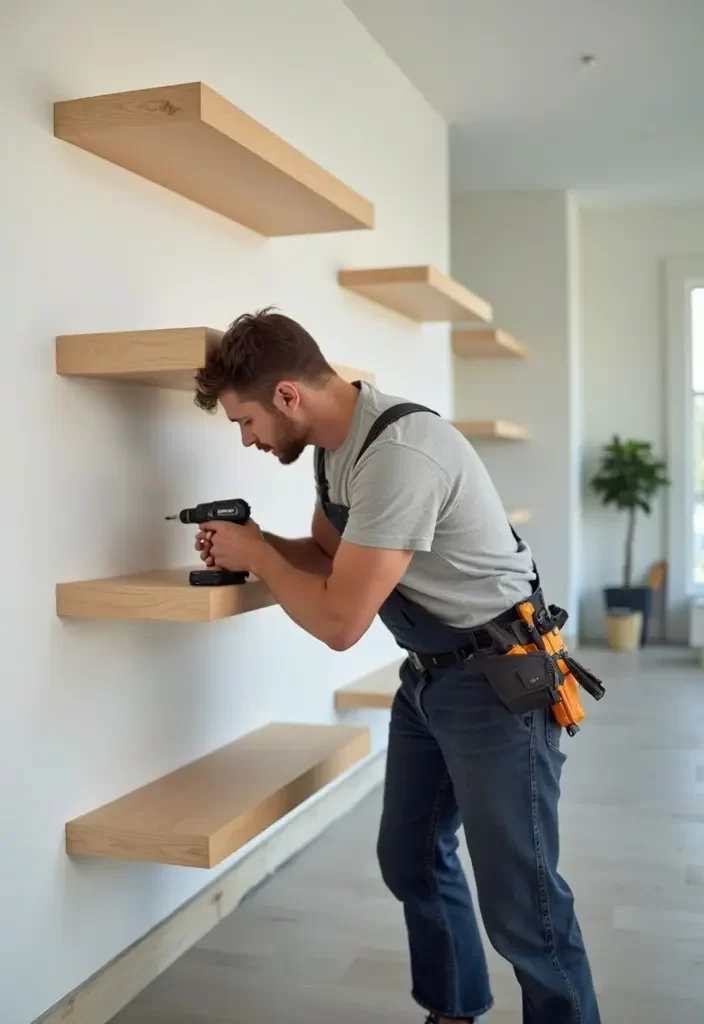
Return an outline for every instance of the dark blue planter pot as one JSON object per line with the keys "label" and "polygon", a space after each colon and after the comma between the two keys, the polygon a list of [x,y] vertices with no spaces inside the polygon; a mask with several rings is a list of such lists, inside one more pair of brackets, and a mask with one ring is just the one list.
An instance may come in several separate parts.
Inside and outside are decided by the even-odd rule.
{"label": "dark blue planter pot", "polygon": [[647,630],[652,604],[652,590],[647,587],[633,587],[627,588],[615,587],[613,588],[605,588],[604,593],[607,611],[625,610],[642,612],[643,618],[643,623],[641,635],[641,647],[647,643]]}

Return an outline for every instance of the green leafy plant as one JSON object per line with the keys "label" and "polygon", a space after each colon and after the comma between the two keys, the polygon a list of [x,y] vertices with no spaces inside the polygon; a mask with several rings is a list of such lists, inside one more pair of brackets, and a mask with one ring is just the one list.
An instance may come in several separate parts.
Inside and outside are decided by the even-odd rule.
{"label": "green leafy plant", "polygon": [[603,447],[599,469],[590,482],[592,488],[599,495],[604,506],[614,505],[628,514],[623,575],[623,587],[630,588],[632,579],[633,546],[637,511],[641,510],[649,516],[652,510],[652,499],[659,490],[670,483],[666,473],[666,464],[653,455],[651,443],[633,440],[622,441],[618,435],[614,435],[610,443]]}

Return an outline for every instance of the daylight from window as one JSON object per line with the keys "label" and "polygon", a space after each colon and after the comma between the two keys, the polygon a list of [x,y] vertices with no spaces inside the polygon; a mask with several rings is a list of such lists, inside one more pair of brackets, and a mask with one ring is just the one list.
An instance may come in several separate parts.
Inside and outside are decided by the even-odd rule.
{"label": "daylight from window", "polygon": [[693,445],[694,462],[693,467],[694,476],[693,497],[693,582],[698,586],[704,585],[704,286],[692,289],[691,296],[692,351],[691,372],[693,411],[692,420],[694,432]]}

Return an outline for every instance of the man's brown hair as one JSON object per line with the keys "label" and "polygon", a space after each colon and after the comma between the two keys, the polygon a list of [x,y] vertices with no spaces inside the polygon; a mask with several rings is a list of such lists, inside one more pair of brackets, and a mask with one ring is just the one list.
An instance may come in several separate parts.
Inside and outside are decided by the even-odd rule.
{"label": "man's brown hair", "polygon": [[222,393],[229,390],[236,391],[241,398],[257,400],[266,405],[271,403],[276,385],[282,380],[301,381],[310,384],[323,383],[333,376],[334,372],[323,356],[316,342],[300,324],[268,307],[252,314],[243,314],[233,322],[223,336],[220,345],[209,353],[204,366],[196,375],[195,403],[204,410],[213,411]]}

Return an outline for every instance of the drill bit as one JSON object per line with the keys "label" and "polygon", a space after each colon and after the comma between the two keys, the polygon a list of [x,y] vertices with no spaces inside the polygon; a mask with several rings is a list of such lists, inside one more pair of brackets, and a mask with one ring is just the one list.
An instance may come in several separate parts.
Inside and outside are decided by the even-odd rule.
{"label": "drill bit", "polygon": [[177,514],[172,514],[174,515],[169,515],[165,517],[165,521],[175,520],[179,519],[179,515]]}

